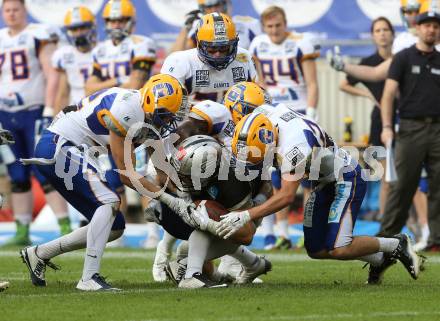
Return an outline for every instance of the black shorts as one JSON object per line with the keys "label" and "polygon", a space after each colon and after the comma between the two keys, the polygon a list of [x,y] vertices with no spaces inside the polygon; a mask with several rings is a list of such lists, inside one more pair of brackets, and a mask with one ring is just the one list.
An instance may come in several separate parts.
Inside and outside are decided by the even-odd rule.
{"label": "black shorts", "polygon": [[194,230],[194,228],[185,223],[182,219],[167,206],[161,202],[162,210],[162,216],[160,222],[160,224],[169,234],[178,239],[184,240],[188,240],[189,237]]}
{"label": "black shorts", "polygon": [[382,123],[381,118],[381,113],[379,108],[375,106],[371,114],[371,120],[370,131],[369,144],[373,146],[383,146],[382,142],[381,141]]}

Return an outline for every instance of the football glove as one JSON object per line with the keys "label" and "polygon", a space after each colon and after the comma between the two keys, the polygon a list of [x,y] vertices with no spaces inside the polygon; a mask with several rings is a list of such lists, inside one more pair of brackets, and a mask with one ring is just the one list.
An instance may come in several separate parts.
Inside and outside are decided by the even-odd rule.
{"label": "football glove", "polygon": [[154,199],[151,199],[147,206],[144,210],[144,217],[147,222],[152,222],[156,223],[160,225],[161,224],[162,214],[162,208],[160,202]]}
{"label": "football glove", "polygon": [[327,59],[331,67],[338,71],[344,71],[345,65],[345,64],[341,55],[339,46],[335,46],[333,50],[327,50]]}
{"label": "football glove", "polygon": [[15,142],[15,140],[11,132],[7,130],[3,129],[0,128],[0,145],[7,144],[14,144]]}
{"label": "football glove", "polygon": [[249,211],[245,211],[237,212],[231,212],[225,215],[221,215],[221,220],[216,232],[219,237],[224,237],[222,238],[227,239],[230,237],[251,220],[250,216]]}
{"label": "football glove", "polygon": [[189,32],[191,29],[193,25],[194,21],[201,19],[202,15],[203,16],[200,10],[193,10],[186,14],[185,18],[185,22],[184,25],[187,31]]}
{"label": "football glove", "polygon": [[157,199],[166,205],[175,213],[187,224],[196,229],[200,229],[200,226],[196,218],[198,216],[193,214],[196,208],[194,203],[183,200],[166,193],[162,193]]}

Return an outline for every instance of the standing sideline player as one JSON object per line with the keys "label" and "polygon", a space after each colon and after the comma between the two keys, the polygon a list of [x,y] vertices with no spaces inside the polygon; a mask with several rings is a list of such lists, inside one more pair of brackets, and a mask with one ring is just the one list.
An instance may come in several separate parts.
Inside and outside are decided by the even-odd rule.
{"label": "standing sideline player", "polygon": [[57,77],[55,70],[51,66],[50,60],[55,48],[54,38],[44,25],[28,23],[24,0],[5,0],[2,6],[2,15],[7,27],[0,30],[0,120],[2,127],[11,131],[16,142],[11,148],[16,159],[14,163],[8,165],[8,173],[11,179],[12,199],[12,208],[17,226],[16,235],[6,244],[15,245],[28,245],[32,243],[29,237],[29,226],[32,220],[33,196],[31,189],[31,174],[33,173],[40,183],[45,193],[46,200],[57,217],[62,235],[70,232],[70,225],[66,202],[40,174],[33,168],[25,167],[19,162],[19,158],[27,158],[33,156],[35,144],[41,131],[49,124],[53,115],[53,108],[56,89]]}

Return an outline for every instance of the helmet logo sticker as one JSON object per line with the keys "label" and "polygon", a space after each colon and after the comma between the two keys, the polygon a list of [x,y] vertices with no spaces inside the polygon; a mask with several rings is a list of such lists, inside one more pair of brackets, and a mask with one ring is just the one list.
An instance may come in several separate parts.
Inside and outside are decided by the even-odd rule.
{"label": "helmet logo sticker", "polygon": [[187,153],[185,149],[181,146],[178,150],[176,154],[176,158],[180,161],[185,157]]}
{"label": "helmet logo sticker", "polygon": [[258,133],[259,139],[262,143],[266,144],[270,144],[273,143],[274,139],[274,136],[272,131],[263,128],[261,129],[260,129]]}
{"label": "helmet logo sticker", "polygon": [[223,21],[215,21],[214,24],[214,30],[215,40],[223,40],[227,41],[228,40],[226,36],[226,29],[225,25]]}
{"label": "helmet logo sticker", "polygon": [[153,93],[156,99],[162,98],[167,96],[171,96],[174,92],[174,90],[171,84],[167,83],[160,83],[162,84],[158,84],[153,87]]}

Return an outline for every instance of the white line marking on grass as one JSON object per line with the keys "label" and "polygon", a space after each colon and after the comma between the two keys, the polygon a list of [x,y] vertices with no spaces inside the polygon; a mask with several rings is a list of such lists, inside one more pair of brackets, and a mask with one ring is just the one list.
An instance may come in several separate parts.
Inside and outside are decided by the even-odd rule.
{"label": "white line marking on grass", "polygon": [[[136,259],[154,259],[155,253],[151,251],[145,252],[137,251],[133,252],[121,251],[109,251],[104,253],[104,258],[115,259],[127,259],[131,258]],[[306,254],[298,253],[271,253],[269,252],[264,255],[272,261],[277,262],[297,262],[310,261],[319,262],[319,260],[313,260],[309,258]],[[84,258],[84,251],[77,251],[63,254],[59,257],[68,258]],[[0,252],[0,257],[12,257],[19,258],[19,255],[18,251],[7,250]],[[427,262],[429,264],[440,264],[440,256],[429,256]],[[331,262],[331,260],[326,260],[326,262]]]}
{"label": "white line marking on grass", "polygon": [[[281,320],[326,320],[349,319],[358,320],[361,318],[381,318],[388,317],[392,316],[406,318],[404,317],[426,316],[433,316],[440,315],[440,312],[434,311],[392,311],[388,312],[357,313],[322,314],[299,315],[271,316],[259,316],[254,314],[252,317],[252,320],[274,320],[272,321]],[[218,320],[225,321],[233,321],[248,320],[249,318],[236,316],[232,318],[222,318]]]}

